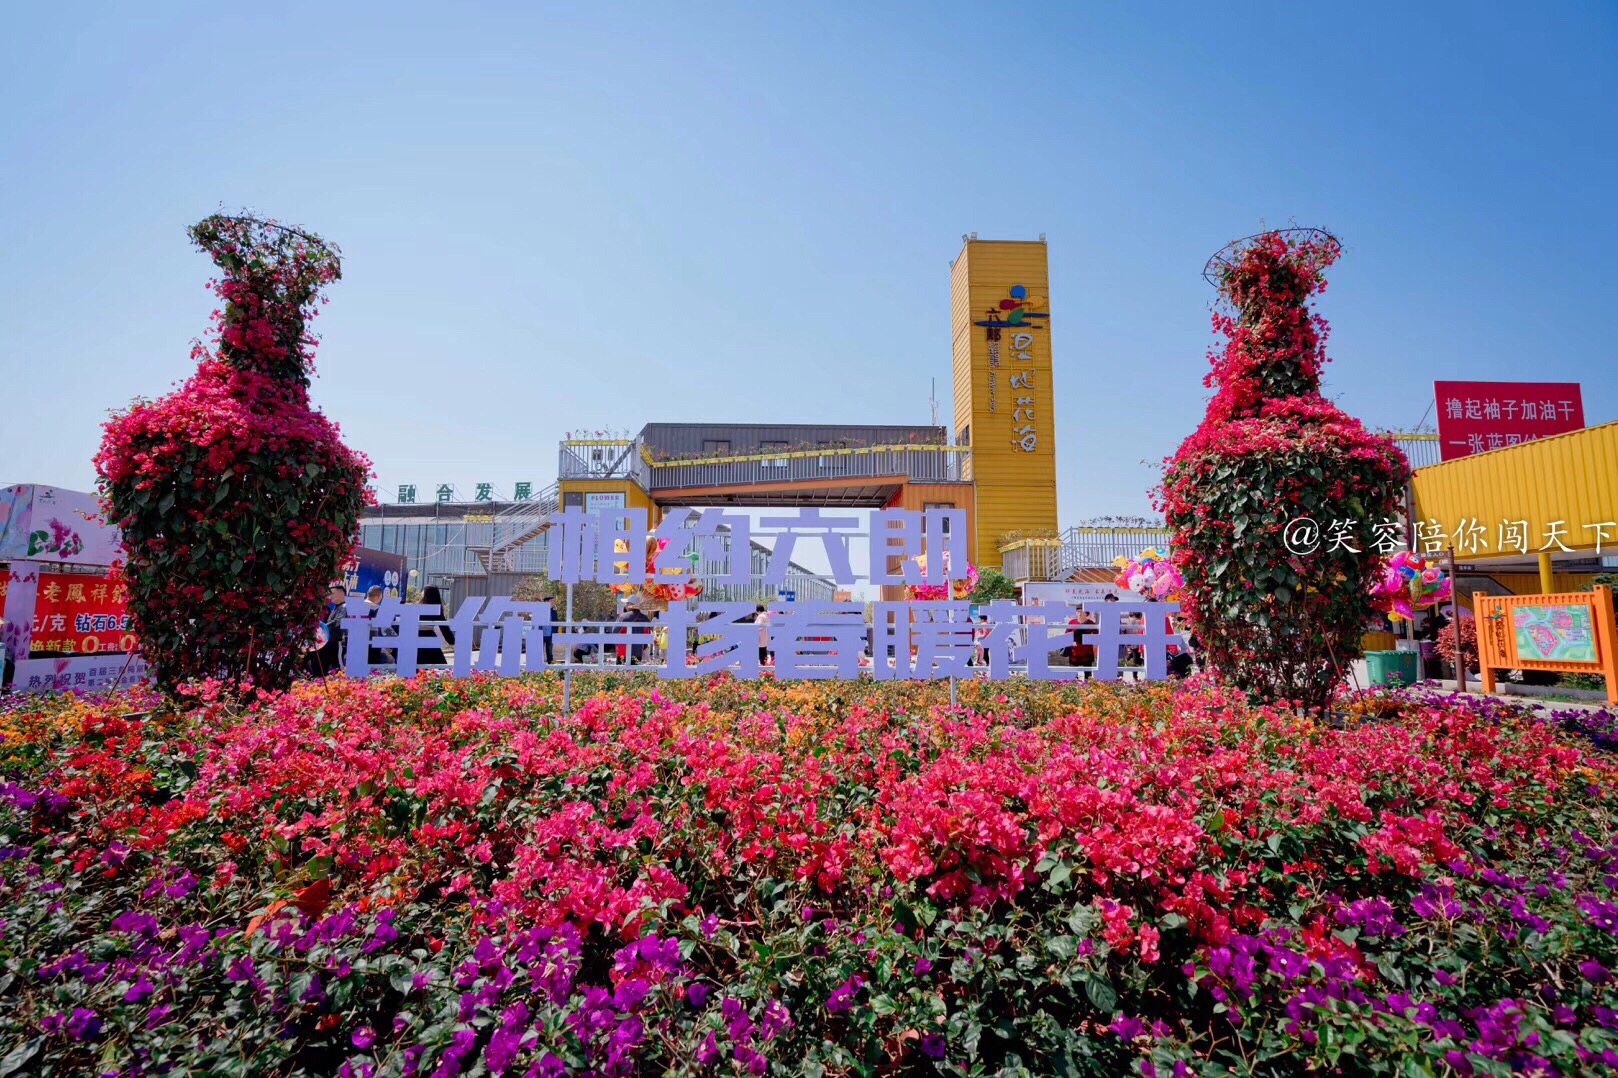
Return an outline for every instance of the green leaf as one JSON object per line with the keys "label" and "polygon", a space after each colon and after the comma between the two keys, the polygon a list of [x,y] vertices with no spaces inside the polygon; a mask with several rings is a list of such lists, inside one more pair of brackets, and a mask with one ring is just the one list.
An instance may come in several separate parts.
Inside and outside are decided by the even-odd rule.
{"label": "green leaf", "polygon": [[1060,935],[1046,939],[1046,948],[1053,955],[1064,960],[1070,959],[1077,954],[1077,941],[1075,937],[1067,935]]}
{"label": "green leaf", "polygon": [[1086,994],[1091,1005],[1104,1014],[1110,1015],[1117,1003],[1117,993],[1104,975],[1091,974],[1086,977]]}
{"label": "green leaf", "polygon": [[39,1050],[45,1038],[40,1035],[20,1044],[0,1059],[0,1078],[18,1072]]}

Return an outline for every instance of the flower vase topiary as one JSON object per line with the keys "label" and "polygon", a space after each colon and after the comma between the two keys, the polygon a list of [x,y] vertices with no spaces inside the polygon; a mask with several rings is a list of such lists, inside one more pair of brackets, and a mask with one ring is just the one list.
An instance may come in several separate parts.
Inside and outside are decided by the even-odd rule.
{"label": "flower vase topiary", "polygon": [[218,264],[222,276],[211,284],[223,303],[214,313],[215,338],[192,348],[199,368],[179,389],[155,401],[138,400],[109,420],[96,464],[108,519],[121,527],[127,560],[124,571],[135,629],[160,686],[169,690],[191,679],[216,678],[236,687],[282,687],[296,677],[322,611],[326,588],[354,547],[369,474],[368,460],[344,446],[336,426],[310,405],[308,389],[314,343],[306,328],[323,286],[341,276],[338,250],[313,235],[253,217],[214,215],[189,229],[190,238]]}
{"label": "flower vase topiary", "polygon": [[1173,559],[1184,577],[1183,606],[1213,670],[1256,698],[1319,710],[1326,706],[1360,650],[1359,639],[1373,611],[1368,592],[1381,566],[1376,544],[1404,546],[1397,502],[1409,476],[1409,464],[1390,438],[1371,433],[1320,394],[1328,325],[1309,308],[1310,297],[1325,290],[1324,272],[1342,252],[1337,238],[1316,229],[1266,232],[1233,245],[1210,261],[1207,273],[1224,301],[1213,322],[1226,343],[1210,355],[1213,368],[1204,383],[1216,389],[1202,423],[1168,460],[1158,500],[1172,534]]}

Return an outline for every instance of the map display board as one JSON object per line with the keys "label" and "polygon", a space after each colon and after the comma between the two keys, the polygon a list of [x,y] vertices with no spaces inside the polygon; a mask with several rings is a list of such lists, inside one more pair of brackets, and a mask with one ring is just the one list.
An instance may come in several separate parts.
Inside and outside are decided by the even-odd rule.
{"label": "map display board", "polygon": [[1520,659],[1553,662],[1597,662],[1594,626],[1590,606],[1583,604],[1551,605],[1517,606],[1511,612],[1516,649]]}

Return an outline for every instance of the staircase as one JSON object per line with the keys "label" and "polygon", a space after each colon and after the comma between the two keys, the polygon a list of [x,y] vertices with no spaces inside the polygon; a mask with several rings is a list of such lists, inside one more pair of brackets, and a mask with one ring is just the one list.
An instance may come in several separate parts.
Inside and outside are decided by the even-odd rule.
{"label": "staircase", "polygon": [[514,552],[551,526],[550,517],[560,509],[559,486],[554,482],[525,501],[509,504],[496,512],[490,532],[490,544],[474,551],[484,571],[492,573],[516,571],[513,559]]}

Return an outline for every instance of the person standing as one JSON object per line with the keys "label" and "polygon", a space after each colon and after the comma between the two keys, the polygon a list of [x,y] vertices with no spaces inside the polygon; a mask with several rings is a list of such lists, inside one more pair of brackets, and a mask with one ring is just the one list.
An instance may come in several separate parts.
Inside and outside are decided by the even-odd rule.
{"label": "person standing", "polygon": [[[374,622],[383,598],[383,588],[379,585],[372,585],[367,591],[364,610],[362,616]],[[373,645],[368,648],[367,659],[369,665],[384,665],[394,662],[394,653],[392,649],[379,648]],[[372,633],[372,640],[381,638],[373,628]]]}
{"label": "person standing", "polygon": [[333,582],[328,589],[328,603],[321,623],[328,637],[314,655],[314,673],[319,677],[341,669],[343,658],[342,644],[345,634],[341,623],[346,616],[346,602],[348,595],[346,588],[341,582]]}
{"label": "person standing", "polygon": [[634,626],[649,624],[650,618],[634,603],[629,603],[618,620],[625,625],[624,631],[628,643],[620,648],[621,659],[627,652],[627,662],[631,665],[637,665],[641,662],[645,647],[645,642],[635,642],[643,640],[643,632]]}
{"label": "person standing", "polygon": [[753,620],[758,628],[758,661],[761,666],[766,665],[770,657],[768,630],[770,619],[770,614],[765,604],[758,604],[755,609]]}
{"label": "person standing", "polygon": [[429,585],[422,591],[421,604],[436,606],[438,610],[437,614],[425,616],[421,620],[421,628],[435,635],[437,643],[433,646],[420,648],[418,652],[418,665],[445,665],[447,661],[444,649],[446,645],[453,646],[454,635],[444,616],[444,605],[439,588],[435,585]]}
{"label": "person standing", "polygon": [[549,614],[542,628],[542,638],[544,658],[547,667],[553,665],[554,661],[553,652],[553,641],[555,633],[555,601],[553,595],[546,595],[540,600],[549,606]]}

